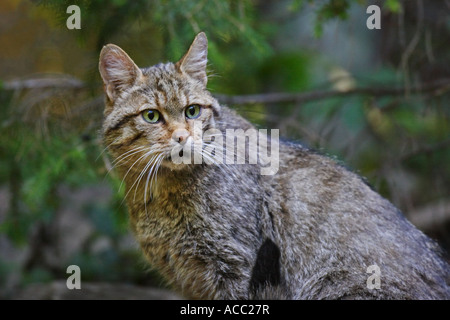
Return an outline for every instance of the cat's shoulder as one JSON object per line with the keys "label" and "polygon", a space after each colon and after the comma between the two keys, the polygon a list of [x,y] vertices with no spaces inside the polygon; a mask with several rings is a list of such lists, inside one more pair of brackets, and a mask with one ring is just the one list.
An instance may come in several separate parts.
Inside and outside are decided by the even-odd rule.
{"label": "cat's shoulder", "polygon": [[351,185],[357,188],[361,187],[366,188],[373,189],[368,180],[357,171],[342,160],[335,156],[327,153],[322,150],[313,149],[300,142],[287,140],[281,140],[279,152],[280,158],[280,168],[279,172],[281,176],[290,180],[302,180],[302,182],[313,181],[315,185],[321,184],[329,186],[334,185]]}

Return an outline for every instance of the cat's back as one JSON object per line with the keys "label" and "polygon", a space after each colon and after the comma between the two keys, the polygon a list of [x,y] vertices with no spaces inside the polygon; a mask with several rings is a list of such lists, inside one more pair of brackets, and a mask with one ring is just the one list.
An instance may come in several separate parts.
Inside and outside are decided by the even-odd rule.
{"label": "cat's back", "polygon": [[[377,193],[359,176],[337,163],[334,159],[324,156],[293,143],[281,143],[280,148],[280,168],[276,175],[267,179],[272,199],[270,210],[283,254],[281,259],[285,274],[293,275],[287,279],[295,289],[292,293],[295,298],[343,298],[347,297],[386,298],[406,299],[450,298],[450,270],[448,265],[440,256],[438,246],[410,223],[404,217],[392,204]],[[368,270],[379,271],[381,284],[379,289],[368,288],[367,280],[372,275]]]}

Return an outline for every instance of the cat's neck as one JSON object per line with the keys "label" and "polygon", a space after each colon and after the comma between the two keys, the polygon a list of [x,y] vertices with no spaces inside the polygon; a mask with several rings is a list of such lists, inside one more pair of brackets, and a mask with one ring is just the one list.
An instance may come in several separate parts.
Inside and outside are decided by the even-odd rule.
{"label": "cat's neck", "polygon": [[190,165],[180,170],[173,170],[167,167],[161,166],[155,175],[151,175],[145,174],[141,176],[139,172],[129,173],[124,179],[126,187],[126,196],[129,201],[138,202],[144,201],[149,203],[155,200],[173,200],[173,198],[181,195],[185,195],[191,192],[191,187],[200,180],[212,167],[205,164],[199,164],[197,165]]}

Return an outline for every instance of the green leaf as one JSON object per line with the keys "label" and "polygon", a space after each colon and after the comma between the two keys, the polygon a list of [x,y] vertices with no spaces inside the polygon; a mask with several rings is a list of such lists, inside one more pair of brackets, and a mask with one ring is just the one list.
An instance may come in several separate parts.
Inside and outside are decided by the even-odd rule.
{"label": "green leaf", "polygon": [[323,32],[323,25],[322,27],[323,22],[318,19],[316,19],[314,26],[314,35],[316,38],[320,38],[322,36]]}
{"label": "green leaf", "polygon": [[401,5],[399,0],[386,0],[385,4],[384,2],[384,7],[386,7],[390,12],[395,13],[399,13],[401,8]]}
{"label": "green leaf", "polygon": [[348,0],[329,0],[329,2],[325,3],[317,10],[315,23],[314,26],[314,35],[317,37],[321,37],[323,30],[323,25],[330,20],[337,18],[341,20],[344,20],[348,18],[348,12],[350,5]]}
{"label": "green leaf", "polygon": [[295,12],[300,10],[300,9],[303,5],[304,4],[304,0],[293,0],[288,6],[288,10],[291,12]]}

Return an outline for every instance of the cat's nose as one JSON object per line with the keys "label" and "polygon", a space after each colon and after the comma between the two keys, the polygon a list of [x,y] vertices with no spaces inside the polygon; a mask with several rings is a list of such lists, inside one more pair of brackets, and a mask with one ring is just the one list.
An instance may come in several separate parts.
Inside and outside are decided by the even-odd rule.
{"label": "cat's nose", "polygon": [[188,131],[184,129],[178,129],[174,131],[172,135],[172,139],[176,142],[181,143],[179,144],[184,144],[190,135]]}

